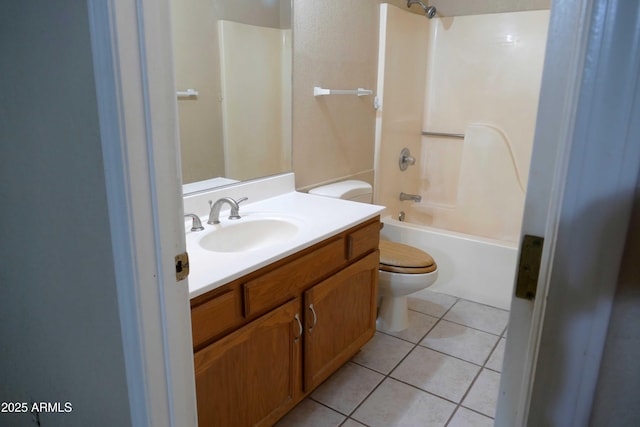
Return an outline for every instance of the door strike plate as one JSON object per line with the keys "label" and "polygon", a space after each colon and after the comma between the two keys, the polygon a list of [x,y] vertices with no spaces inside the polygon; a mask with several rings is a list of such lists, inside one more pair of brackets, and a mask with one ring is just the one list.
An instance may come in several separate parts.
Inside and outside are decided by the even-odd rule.
{"label": "door strike plate", "polygon": [[179,254],[175,256],[175,260],[176,280],[179,281],[183,280],[188,277],[189,271],[189,264],[188,253],[184,252],[186,253]]}
{"label": "door strike plate", "polygon": [[531,300],[535,299],[537,288],[537,284],[540,270],[541,258],[544,240],[541,236],[525,235],[523,239],[519,263],[518,267],[515,296],[519,298]]}

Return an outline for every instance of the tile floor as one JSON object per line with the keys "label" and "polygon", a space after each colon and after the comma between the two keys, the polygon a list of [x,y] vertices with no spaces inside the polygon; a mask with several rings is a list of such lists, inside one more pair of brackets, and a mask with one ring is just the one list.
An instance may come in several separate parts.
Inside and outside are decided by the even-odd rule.
{"label": "tile floor", "polygon": [[410,296],[409,301],[410,326],[407,330],[395,334],[377,333],[361,351],[281,420],[276,427],[302,426],[307,427],[357,426],[384,427],[406,426],[411,427],[481,427],[493,425],[504,347],[508,312],[446,295],[425,290]]}

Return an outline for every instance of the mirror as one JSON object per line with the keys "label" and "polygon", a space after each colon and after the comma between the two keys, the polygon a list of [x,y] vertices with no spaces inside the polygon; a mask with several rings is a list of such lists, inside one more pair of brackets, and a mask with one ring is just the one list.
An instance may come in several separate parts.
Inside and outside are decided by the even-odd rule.
{"label": "mirror", "polygon": [[[173,45],[178,106],[183,184],[185,193],[291,171],[291,93],[292,73],[291,0],[171,0]],[[198,94],[189,94],[188,89]]]}

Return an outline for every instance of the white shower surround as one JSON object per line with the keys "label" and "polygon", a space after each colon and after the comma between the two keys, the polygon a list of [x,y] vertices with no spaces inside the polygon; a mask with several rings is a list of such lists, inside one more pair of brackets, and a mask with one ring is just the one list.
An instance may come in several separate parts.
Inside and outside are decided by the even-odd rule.
{"label": "white shower surround", "polygon": [[[377,92],[382,104],[376,119],[376,157],[375,202],[387,206],[383,236],[428,250],[438,262],[441,275],[431,289],[505,309],[509,308],[512,291],[526,184],[532,145],[549,10],[444,18],[426,19],[384,3],[381,8],[379,71]],[[417,165],[401,173],[398,167],[398,157],[402,147],[408,147],[418,159]],[[422,130],[438,132],[467,133],[467,139],[422,136]],[[422,203],[399,202],[400,191],[422,195]],[[469,150],[482,157],[482,164],[470,162]],[[394,220],[401,211],[405,211],[405,223]]]}

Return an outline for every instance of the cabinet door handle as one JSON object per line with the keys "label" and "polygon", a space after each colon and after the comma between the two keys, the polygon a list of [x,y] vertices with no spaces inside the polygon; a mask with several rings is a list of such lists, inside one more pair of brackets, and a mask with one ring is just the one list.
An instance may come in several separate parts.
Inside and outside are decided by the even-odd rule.
{"label": "cabinet door handle", "polygon": [[296,313],[294,317],[298,324],[299,328],[299,336],[294,339],[294,342],[298,342],[303,333],[303,327],[298,313]]}
{"label": "cabinet door handle", "polygon": [[346,240],[346,256],[347,260],[350,260],[352,258],[353,252],[353,236],[349,235]]}
{"label": "cabinet door handle", "polygon": [[313,323],[310,328],[309,331],[310,333],[315,326],[316,326],[317,322],[317,316],[315,312],[313,304],[309,304],[309,309],[313,315]]}

